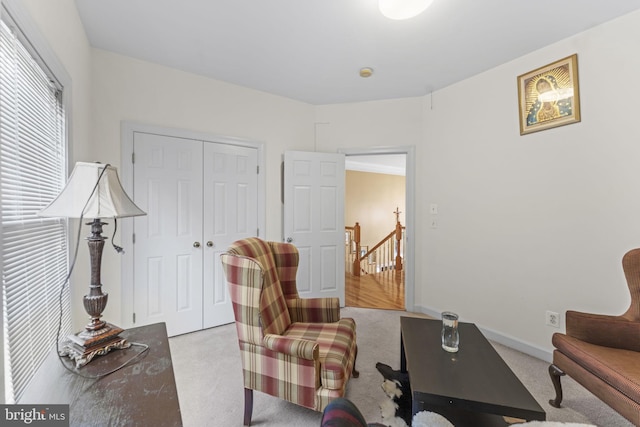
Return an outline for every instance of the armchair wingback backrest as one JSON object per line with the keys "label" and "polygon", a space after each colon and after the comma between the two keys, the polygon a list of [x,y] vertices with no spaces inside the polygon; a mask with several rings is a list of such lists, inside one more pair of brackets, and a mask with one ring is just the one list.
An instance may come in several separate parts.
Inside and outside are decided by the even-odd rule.
{"label": "armchair wingback backrest", "polygon": [[263,270],[259,263],[250,258],[231,254],[223,253],[221,259],[227,282],[236,324],[237,335],[240,342],[245,342],[257,345],[261,345],[263,338],[263,334],[260,319],[259,303],[263,279]]}
{"label": "armchair wingback backrest", "polygon": [[624,255],[622,263],[623,263],[623,268],[631,296],[631,303],[629,308],[622,316],[629,320],[640,321],[640,249],[632,249]]}
{"label": "armchair wingback backrest", "polygon": [[264,334],[282,334],[290,325],[291,321],[278,275],[275,258],[269,243],[257,238],[248,238],[233,243],[225,254],[220,255],[228,282],[235,315],[239,339],[261,345]]}
{"label": "armchair wingback backrest", "polygon": [[269,241],[268,244],[274,257],[277,273],[283,293],[285,299],[290,299],[299,298],[297,287],[296,278],[299,261],[299,253],[297,249],[293,244]]}

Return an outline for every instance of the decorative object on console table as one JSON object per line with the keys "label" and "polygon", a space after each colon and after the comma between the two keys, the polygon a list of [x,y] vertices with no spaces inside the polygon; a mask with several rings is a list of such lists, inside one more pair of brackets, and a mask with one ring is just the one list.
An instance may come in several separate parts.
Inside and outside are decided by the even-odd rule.
{"label": "decorative object on console table", "polygon": [[[91,273],[90,291],[83,299],[84,307],[90,317],[90,321],[81,332],[69,336],[61,351],[61,355],[68,356],[76,362],[76,367],[80,367],[90,362],[95,356],[105,354],[114,349],[129,347],[130,344],[119,336],[123,329],[102,320],[101,316],[107,304],[108,294],[102,292],[101,274],[101,260],[105,239],[102,235],[102,227],[107,224],[100,218],[119,218],[146,215],[127,195],[121,185],[115,168],[107,164],[78,162],[64,188],[54,201],[40,212],[39,216],[74,218],[93,218],[92,222],[86,224],[91,226],[91,235],[87,238],[90,253]],[[119,253],[123,249],[113,245]]]}
{"label": "decorative object on console table", "polygon": [[518,86],[520,133],[522,135],[563,125],[580,122],[580,105],[577,62],[577,54],[575,54],[522,75],[518,76]]}

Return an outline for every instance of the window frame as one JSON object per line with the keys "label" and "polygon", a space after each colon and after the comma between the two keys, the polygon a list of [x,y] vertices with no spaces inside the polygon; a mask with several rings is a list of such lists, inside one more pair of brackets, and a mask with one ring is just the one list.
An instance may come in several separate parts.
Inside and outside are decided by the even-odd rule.
{"label": "window frame", "polygon": [[[56,84],[62,91],[62,106],[64,113],[63,138],[66,145],[65,156],[65,168],[64,175],[68,176],[72,157],[71,128],[71,115],[72,83],[71,78],[24,5],[18,0],[0,0],[0,19],[18,29],[17,33],[19,41],[27,48],[38,64]],[[3,368],[0,372],[0,400],[6,403],[16,403],[8,400],[13,398],[5,394],[5,350],[4,346],[5,338],[4,312],[0,317],[0,364]],[[74,233],[68,223],[66,237],[68,250],[73,249],[71,237]],[[71,262],[71,252],[67,256]],[[74,292],[69,292],[71,300]],[[0,240],[0,250],[3,244]],[[71,319],[73,323],[73,314]]]}

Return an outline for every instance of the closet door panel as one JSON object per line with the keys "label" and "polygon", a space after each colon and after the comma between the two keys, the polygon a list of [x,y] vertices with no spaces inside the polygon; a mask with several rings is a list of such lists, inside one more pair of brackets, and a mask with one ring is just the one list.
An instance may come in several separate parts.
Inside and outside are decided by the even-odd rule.
{"label": "closet door panel", "polygon": [[230,244],[239,239],[257,235],[258,221],[257,191],[258,183],[258,158],[257,149],[225,144],[204,142],[204,241],[208,244],[205,248],[204,295],[204,328],[233,322],[234,320],[225,277],[222,268],[219,255],[227,250]]}
{"label": "closet door panel", "polygon": [[203,270],[202,219],[202,142],[198,141],[144,133],[134,133],[135,166],[134,171],[134,201],[147,215],[135,219],[134,272],[134,301],[135,325],[141,325],[162,322],[166,323],[169,336],[202,329],[202,292]]}

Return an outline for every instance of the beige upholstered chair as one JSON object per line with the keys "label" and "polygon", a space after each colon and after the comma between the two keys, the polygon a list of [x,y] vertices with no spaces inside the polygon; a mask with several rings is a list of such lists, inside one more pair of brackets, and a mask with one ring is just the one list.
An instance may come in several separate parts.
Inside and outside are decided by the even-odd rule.
{"label": "beige upholstered chair", "polygon": [[567,374],[635,425],[640,425],[640,249],[634,249],[625,254],[622,263],[631,296],[630,308],[622,315],[612,316],[571,311],[566,311],[566,334],[557,333],[553,335],[552,342],[555,347],[552,366],[548,367],[556,393],[556,398],[549,401],[552,406],[559,407],[563,398],[560,377]]}
{"label": "beige upholstered chair", "polygon": [[244,424],[249,426],[252,416],[253,390],[257,390],[321,412],[332,399],[344,396],[348,378],[359,376],[354,367],[357,353],[355,323],[351,318],[340,319],[339,299],[333,298],[300,299],[296,285],[296,274],[299,256],[296,247],[290,244],[263,241],[257,238],[248,238],[234,243],[221,257],[233,305],[243,369],[245,396]]}

